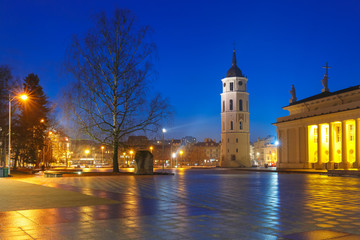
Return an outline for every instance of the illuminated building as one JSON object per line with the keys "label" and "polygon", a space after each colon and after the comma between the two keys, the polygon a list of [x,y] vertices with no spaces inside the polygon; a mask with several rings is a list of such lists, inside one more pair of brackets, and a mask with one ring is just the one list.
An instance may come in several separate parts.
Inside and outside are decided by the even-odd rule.
{"label": "illuminated building", "polygon": [[267,166],[275,166],[275,165],[277,161],[277,142],[274,136],[269,136],[262,138],[258,138],[256,142],[254,142],[254,157],[258,165],[262,166],[266,166],[264,165],[267,164]]}
{"label": "illuminated building", "polygon": [[236,56],[234,50],[233,55],[232,66],[228,71],[226,77],[222,79],[223,91],[221,94],[221,167],[251,167],[250,158],[249,122],[249,110],[247,86],[247,79],[236,65]]}
{"label": "illuminated building", "polygon": [[296,99],[294,87],[292,90],[293,97],[289,105],[282,109],[289,110],[289,116],[282,117],[278,118],[276,123],[279,142],[278,153],[278,162],[277,167],[282,168],[300,168],[331,169],[338,168],[343,169],[356,168],[360,168],[360,128],[359,124],[360,118],[360,85],[351,87],[334,92],[330,92],[327,87],[327,71],[323,80],[324,88],[321,93],[298,101]]}

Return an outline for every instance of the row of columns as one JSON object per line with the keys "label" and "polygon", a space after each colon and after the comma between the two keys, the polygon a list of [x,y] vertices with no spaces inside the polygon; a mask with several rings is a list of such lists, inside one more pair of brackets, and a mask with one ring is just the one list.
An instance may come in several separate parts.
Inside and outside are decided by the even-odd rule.
{"label": "row of columns", "polygon": [[[355,166],[360,169],[360,128],[359,119],[348,119],[341,121],[341,163],[340,161],[338,168],[348,169]],[[335,122],[329,123],[317,124],[317,157],[318,161],[314,164],[316,169],[335,169],[335,159],[336,155],[334,147],[335,141],[337,140],[333,133],[334,133],[334,129],[333,129]],[[355,122],[354,127],[355,135],[354,133],[355,150],[354,154],[355,162],[353,163],[348,162],[348,150],[349,145],[347,139],[349,133],[347,129],[346,122],[351,120]],[[322,129],[321,125],[326,124],[328,125],[328,143],[329,159],[326,165],[324,160],[325,156],[321,156],[324,154],[322,150],[323,144],[322,133]],[[309,146],[308,148],[308,155],[309,153]],[[307,141],[310,141],[309,137]]]}

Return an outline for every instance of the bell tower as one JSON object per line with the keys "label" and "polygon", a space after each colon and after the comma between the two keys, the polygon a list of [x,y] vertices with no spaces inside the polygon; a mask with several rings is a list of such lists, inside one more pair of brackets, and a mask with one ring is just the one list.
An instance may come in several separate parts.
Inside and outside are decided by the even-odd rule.
{"label": "bell tower", "polygon": [[225,78],[222,79],[223,90],[221,94],[221,167],[251,167],[250,156],[249,124],[249,108],[247,86],[248,79],[243,75],[236,62],[236,55],[234,49],[233,53],[232,66],[228,71]]}

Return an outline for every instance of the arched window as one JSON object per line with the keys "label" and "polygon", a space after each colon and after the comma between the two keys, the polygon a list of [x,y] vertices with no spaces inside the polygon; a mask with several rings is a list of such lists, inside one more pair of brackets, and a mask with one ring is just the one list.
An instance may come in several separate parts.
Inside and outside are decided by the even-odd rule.
{"label": "arched window", "polygon": [[229,103],[229,110],[233,110],[233,100],[231,99]]}
{"label": "arched window", "polygon": [[223,101],[223,112],[225,112],[225,101]]}
{"label": "arched window", "polygon": [[240,130],[244,129],[243,128],[242,121],[240,121],[239,124]]}
{"label": "arched window", "polygon": [[233,121],[231,121],[230,124],[230,130],[233,130]]}
{"label": "arched window", "polygon": [[243,102],[240,98],[239,103],[239,111],[243,111]]}

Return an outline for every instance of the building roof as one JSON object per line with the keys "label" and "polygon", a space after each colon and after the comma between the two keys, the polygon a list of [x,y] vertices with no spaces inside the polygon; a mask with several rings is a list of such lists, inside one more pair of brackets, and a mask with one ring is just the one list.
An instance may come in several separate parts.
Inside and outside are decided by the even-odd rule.
{"label": "building roof", "polygon": [[289,106],[291,106],[302,103],[308,102],[310,101],[319,99],[324,98],[330,96],[338,95],[339,94],[352,91],[355,90],[360,89],[360,85],[356,85],[358,86],[354,86],[340,90],[334,92],[330,92],[326,91],[316,95],[303,99],[289,104]]}
{"label": "building roof", "polygon": [[226,77],[244,77],[241,70],[239,68],[236,64],[236,58],[235,49],[233,52],[232,66],[227,72]]}

